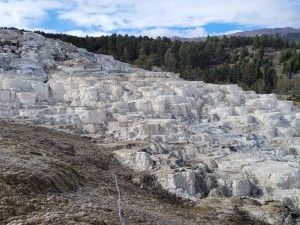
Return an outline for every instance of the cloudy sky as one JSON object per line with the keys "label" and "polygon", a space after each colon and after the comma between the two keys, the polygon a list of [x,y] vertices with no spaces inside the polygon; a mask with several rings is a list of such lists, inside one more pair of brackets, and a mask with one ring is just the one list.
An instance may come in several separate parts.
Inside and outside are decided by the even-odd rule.
{"label": "cloudy sky", "polygon": [[300,28],[300,0],[0,0],[0,27],[14,27],[32,30],[42,30],[52,32],[66,33],[81,36],[89,35],[92,36],[97,36],[115,33],[134,35],[165,36],[197,37],[212,34],[218,34],[229,33],[234,31],[251,30],[261,28],[289,27]]}

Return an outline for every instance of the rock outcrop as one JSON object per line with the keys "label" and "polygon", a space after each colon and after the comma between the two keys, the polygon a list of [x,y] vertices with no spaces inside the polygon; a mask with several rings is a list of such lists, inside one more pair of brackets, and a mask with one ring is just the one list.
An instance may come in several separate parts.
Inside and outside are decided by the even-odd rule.
{"label": "rock outcrop", "polygon": [[300,214],[298,193],[300,189],[300,112],[290,102],[277,100],[275,94],[261,95],[251,91],[244,91],[236,85],[224,85],[208,84],[198,81],[186,81],[179,78],[177,74],[162,72],[152,72],[132,67],[127,64],[116,61],[110,56],[96,55],[60,41],[46,39],[40,35],[7,30],[1,30],[0,34],[2,50],[0,56],[0,117],[4,119],[12,119],[90,136],[104,143],[119,142],[142,143],[140,148],[122,149],[115,152],[116,158],[132,169],[149,172],[155,175],[161,186],[181,197],[196,200],[200,198],[213,197],[245,196],[263,201],[279,201]]}

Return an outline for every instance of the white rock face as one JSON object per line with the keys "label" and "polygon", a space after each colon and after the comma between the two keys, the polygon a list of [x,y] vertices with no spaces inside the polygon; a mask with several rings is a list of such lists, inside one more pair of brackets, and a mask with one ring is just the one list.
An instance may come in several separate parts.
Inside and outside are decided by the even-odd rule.
{"label": "white rock face", "polygon": [[[146,170],[155,174],[162,187],[182,197],[194,199],[208,197],[244,196],[284,202],[285,193],[298,193],[300,189],[300,170],[299,166],[300,144],[300,112],[290,102],[278,101],[275,95],[260,95],[253,92],[244,91],[236,85],[224,85],[208,84],[197,81],[184,81],[175,74],[164,72],[152,72],[130,67],[129,65],[116,61],[110,56],[96,55],[60,41],[46,39],[37,34],[0,30],[0,38],[4,37],[22,52],[0,53],[1,76],[0,83],[0,117],[21,120],[70,132],[77,132],[96,138],[104,143],[117,142],[132,142],[141,141],[149,143],[140,148],[119,150],[114,154],[124,164],[133,169],[141,171]],[[292,197],[288,200],[299,210],[299,198]]]}
{"label": "white rock face", "polygon": [[153,165],[153,161],[149,155],[145,152],[141,152],[137,151],[140,149],[123,149],[115,152],[117,158],[123,163],[133,169],[136,170],[142,171],[147,170],[151,170]]}
{"label": "white rock face", "polygon": [[188,197],[197,194],[196,189],[196,177],[194,172],[192,171],[175,172],[172,170],[163,170],[165,171],[160,171],[156,174],[158,178],[158,180],[162,186],[164,188],[172,192],[179,194],[184,197]]}

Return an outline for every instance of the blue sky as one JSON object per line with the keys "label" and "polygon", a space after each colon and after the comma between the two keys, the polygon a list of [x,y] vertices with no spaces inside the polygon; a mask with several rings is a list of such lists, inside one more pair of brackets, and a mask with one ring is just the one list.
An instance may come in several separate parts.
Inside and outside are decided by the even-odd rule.
{"label": "blue sky", "polygon": [[196,37],[217,34],[225,34],[240,31],[252,30],[262,28],[291,27],[300,28],[300,0],[216,0],[212,1],[204,0],[131,0],[0,0],[0,27],[14,27],[32,30],[42,30],[52,32],[66,33],[81,36],[89,35],[92,36],[97,36],[115,33],[134,35],[147,35],[152,37],[161,36],[167,36]]}

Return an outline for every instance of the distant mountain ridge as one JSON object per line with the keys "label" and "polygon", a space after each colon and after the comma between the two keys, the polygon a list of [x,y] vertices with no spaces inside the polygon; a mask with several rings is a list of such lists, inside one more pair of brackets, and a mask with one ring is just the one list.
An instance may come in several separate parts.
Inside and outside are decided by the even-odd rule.
{"label": "distant mountain ridge", "polygon": [[292,33],[300,33],[300,29],[296,29],[291,27],[287,27],[283,28],[272,28],[260,29],[252,31],[237,32],[230,35],[238,36],[242,36],[253,37],[257,35],[260,36],[264,34],[269,35],[274,35],[278,33],[284,35]]}
{"label": "distant mountain ridge", "polygon": [[[283,28],[267,28],[250,31],[248,31],[238,32],[226,35],[227,36],[236,36],[253,37],[257,35],[259,36],[266,35],[273,35],[277,34],[277,33],[281,35],[285,38],[289,40],[300,40],[300,28],[296,29],[291,27],[287,27]],[[200,37],[188,38],[178,37],[177,36],[170,38],[174,41],[177,40],[185,42],[198,42],[205,41],[207,37]],[[225,35],[216,35],[217,37],[222,37]],[[211,35],[211,36],[215,36],[215,35]]]}

